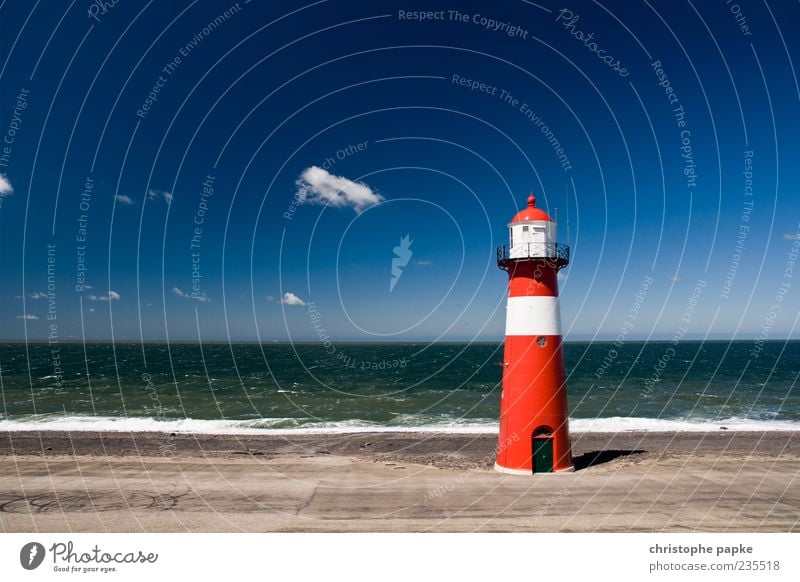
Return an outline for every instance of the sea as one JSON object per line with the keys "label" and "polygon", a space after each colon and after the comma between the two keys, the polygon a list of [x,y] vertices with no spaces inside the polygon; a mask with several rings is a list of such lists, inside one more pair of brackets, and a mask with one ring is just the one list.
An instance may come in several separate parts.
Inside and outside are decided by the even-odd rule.
{"label": "sea", "polygon": [[[160,343],[0,342],[0,430],[139,431],[252,434],[382,431],[497,432],[503,344],[499,343]],[[571,431],[608,432],[631,431],[800,430],[800,395],[796,389],[800,372],[800,342],[652,342],[568,342],[564,344]]]}

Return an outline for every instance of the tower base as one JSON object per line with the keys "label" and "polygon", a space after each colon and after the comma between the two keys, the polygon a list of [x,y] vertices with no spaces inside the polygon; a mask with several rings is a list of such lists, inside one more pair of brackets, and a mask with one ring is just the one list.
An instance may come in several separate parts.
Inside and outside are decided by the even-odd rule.
{"label": "tower base", "polygon": [[574,465],[568,468],[547,473],[548,472],[534,473],[530,470],[524,470],[508,468],[495,463],[494,468],[495,471],[507,474],[524,476],[541,475],[552,475],[560,473],[571,473],[575,471]]}

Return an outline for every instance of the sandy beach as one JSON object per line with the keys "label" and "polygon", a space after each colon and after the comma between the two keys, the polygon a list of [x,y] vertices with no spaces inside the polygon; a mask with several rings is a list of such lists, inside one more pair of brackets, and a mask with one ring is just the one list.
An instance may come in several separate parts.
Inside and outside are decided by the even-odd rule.
{"label": "sandy beach", "polygon": [[493,472],[495,435],[423,433],[358,433],[325,435],[257,436],[126,433],[5,432],[0,435],[0,528],[5,532],[258,532],[273,531],[338,532],[521,531],[608,532],[645,531],[800,531],[800,432],[720,432],[706,433],[583,433],[573,435],[574,473],[520,477]]}

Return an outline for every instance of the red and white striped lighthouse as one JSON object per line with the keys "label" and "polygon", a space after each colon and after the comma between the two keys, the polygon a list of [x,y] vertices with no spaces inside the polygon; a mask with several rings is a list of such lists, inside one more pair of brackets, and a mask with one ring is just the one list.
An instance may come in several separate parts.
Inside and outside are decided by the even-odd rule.
{"label": "red and white striped lighthouse", "polygon": [[510,244],[499,247],[497,252],[498,266],[509,273],[509,288],[503,370],[499,442],[495,470],[511,474],[547,473],[573,470],[568,424],[566,377],[563,358],[557,274],[569,261],[569,246],[556,243],[556,224],[548,214],[535,206],[535,198],[531,193],[527,207],[515,216],[509,225]]}

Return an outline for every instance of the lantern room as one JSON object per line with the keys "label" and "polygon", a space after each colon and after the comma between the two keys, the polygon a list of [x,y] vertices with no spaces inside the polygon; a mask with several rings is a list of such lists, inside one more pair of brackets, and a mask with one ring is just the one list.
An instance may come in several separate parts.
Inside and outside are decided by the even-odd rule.
{"label": "lantern room", "polygon": [[535,206],[536,200],[532,193],[528,198],[528,206],[519,212],[508,225],[509,231],[509,258],[513,259],[530,258],[552,258],[556,256],[556,224],[548,214]]}

